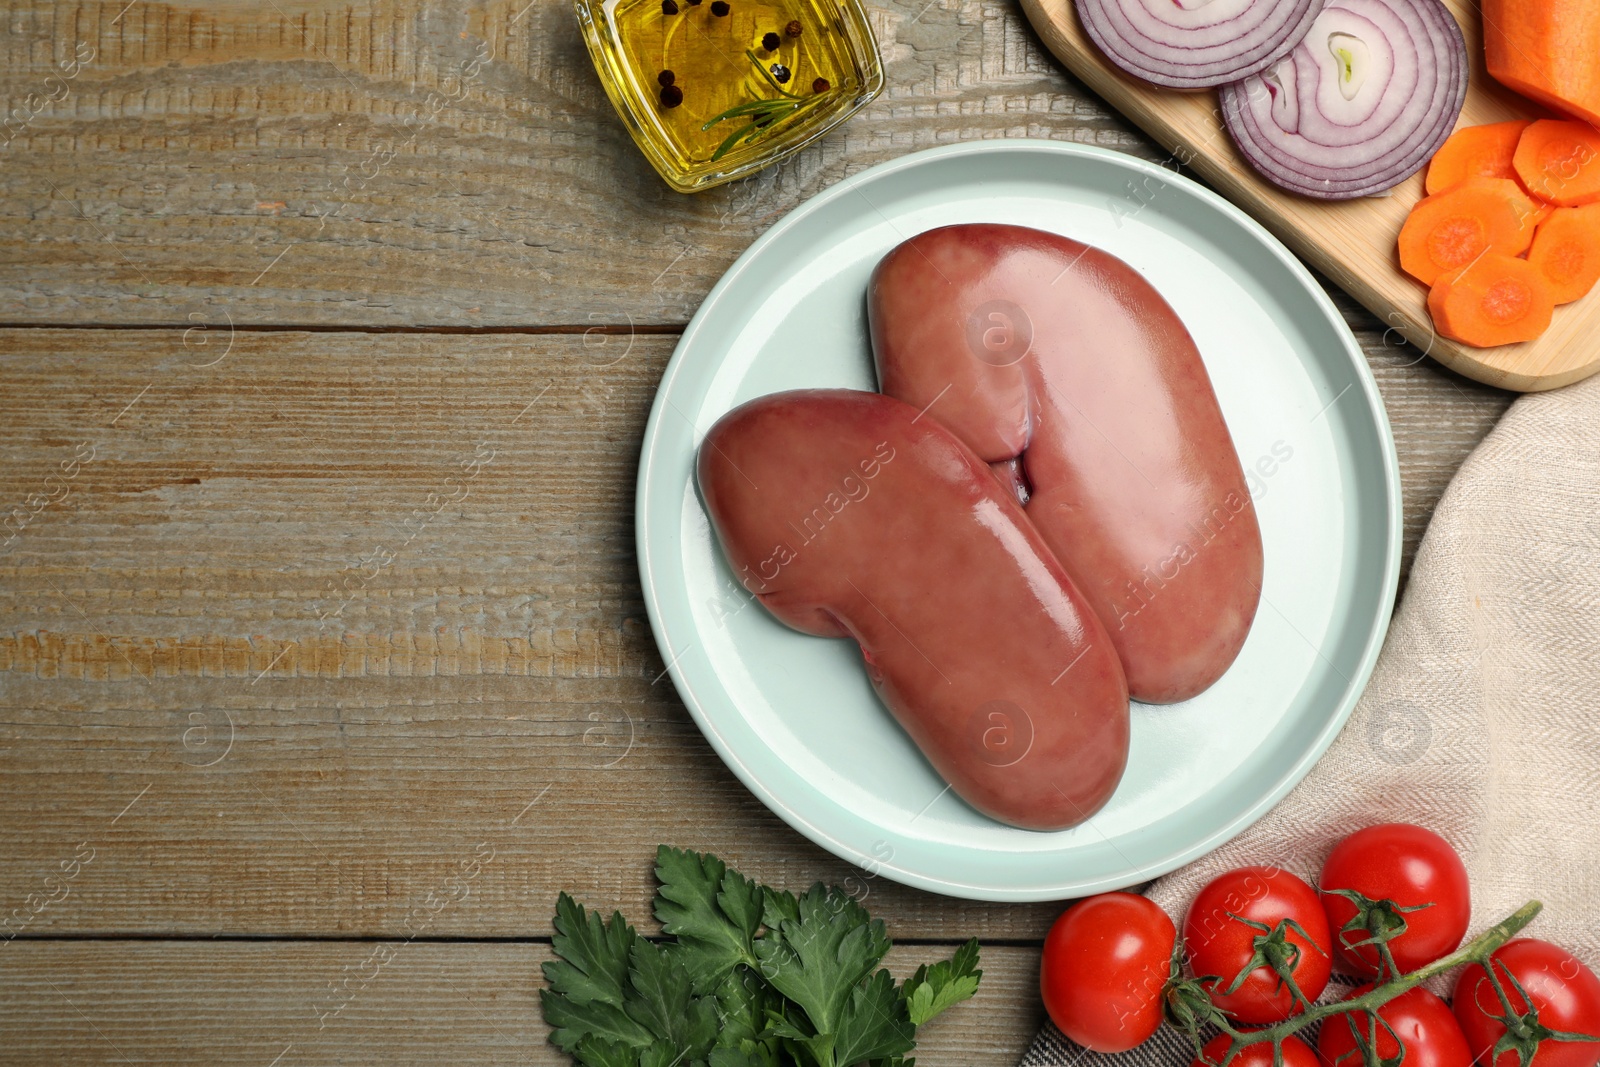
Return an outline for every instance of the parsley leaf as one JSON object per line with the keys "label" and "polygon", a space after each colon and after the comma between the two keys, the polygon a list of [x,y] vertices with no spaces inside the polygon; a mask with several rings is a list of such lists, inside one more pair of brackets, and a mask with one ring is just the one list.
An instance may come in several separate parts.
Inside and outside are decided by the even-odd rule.
{"label": "parsley leaf", "polygon": [[755,964],[753,942],[762,922],[762,889],[714,857],[662,846],[658,848],[655,873],[661,884],[655,899],[654,912],[666,932],[679,938],[675,950],[698,992],[707,991],[738,963]]}
{"label": "parsley leaf", "polygon": [[558,958],[542,965],[548,987],[539,992],[553,1042],[588,1067],[911,1067],[916,1027],[974,992],[980,977],[977,941],[962,946],[951,959],[920,968],[902,987],[880,965],[890,945],[884,926],[845,892],[818,884],[800,896],[755,884],[710,855],[663,847],[657,852],[655,913],[669,938],[659,945],[643,937],[617,913],[606,921],[563,894],[558,897],[552,948]]}
{"label": "parsley leaf", "polygon": [[903,987],[910,1020],[915,1026],[920,1026],[953,1005],[974,996],[983,972],[977,968],[979,949],[977,939],[972,939],[959,948],[950,960],[920,967]]}
{"label": "parsley leaf", "polygon": [[645,943],[618,912],[606,923],[563,892],[558,898],[552,947],[561,959],[544,963],[541,969],[550,987],[541,991],[541,1002],[546,1020],[552,1027],[551,1040],[565,1051],[574,1052],[586,1036],[637,1048],[651,1045],[654,1037],[623,1010],[629,967],[629,952],[634,943]]}
{"label": "parsley leaf", "polygon": [[796,919],[785,918],[754,946],[763,973],[774,989],[802,1008],[817,1033],[833,1033],[854,988],[878,965],[890,946],[882,921],[872,919],[861,905],[838,889],[825,889],[818,883],[796,901]]}
{"label": "parsley leaf", "polygon": [[758,974],[745,967],[739,967],[725,976],[717,988],[715,996],[720,1025],[717,1045],[723,1047],[739,1047],[746,1042],[755,1042],[762,1038],[765,1027],[769,996],[766,986]]}
{"label": "parsley leaf", "polygon": [[574,1053],[578,1061],[586,1067],[639,1067],[639,1049],[608,1041],[593,1035],[587,1035],[578,1042]]}
{"label": "parsley leaf", "polygon": [[837,1063],[846,1065],[904,1054],[913,1051],[915,1027],[907,1014],[906,1005],[888,970],[878,970],[867,982],[852,989],[850,999],[841,1015],[834,1037],[834,1055]]}
{"label": "parsley leaf", "polygon": [[864,983],[849,988],[849,998],[842,1007],[836,1024],[832,1029],[814,1033],[808,1032],[793,1015],[770,1014],[770,1032],[805,1048],[812,1062],[823,1067],[845,1067],[865,1061],[896,1058],[913,1049],[915,1029],[907,1017],[903,999],[888,971],[880,969]]}
{"label": "parsley leaf", "polygon": [[662,948],[640,938],[631,946],[629,976],[631,987],[625,997],[625,1009],[628,1016],[649,1030],[659,1043],[684,1053],[684,1061],[701,1060],[709,1050],[717,1034],[718,1024],[715,1002],[711,998],[692,996],[687,973],[680,963]]}
{"label": "parsley leaf", "polygon": [[709,1067],[775,1067],[778,1061],[771,1057],[770,1049],[765,1053],[759,1053],[755,1050],[749,1051],[724,1047],[719,1047],[712,1050],[709,1061]]}
{"label": "parsley leaf", "polygon": [[798,922],[800,918],[798,903],[792,893],[763,887],[763,922],[769,929],[777,929],[786,918]]}

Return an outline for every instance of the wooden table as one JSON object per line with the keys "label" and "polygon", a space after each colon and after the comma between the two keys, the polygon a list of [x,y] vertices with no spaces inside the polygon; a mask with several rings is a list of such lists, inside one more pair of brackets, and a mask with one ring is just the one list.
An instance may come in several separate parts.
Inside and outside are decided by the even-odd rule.
{"label": "wooden table", "polygon": [[[162,3],[10,0],[0,21],[0,81],[11,117],[0,142],[0,507],[13,509],[0,559],[0,907],[16,938],[0,945],[0,1063],[563,1063],[545,1039],[536,996],[557,890],[646,921],[657,842],[713,850],[755,877],[795,887],[859,873],[802,839],[754,801],[712,754],[664,677],[638,589],[630,519],[635,460],[652,392],[681,328],[718,274],[768,224],[810,195],[872,164],[934,144],[1007,135],[1077,140],[1158,158],[1157,149],[1053,66],[1009,0],[898,0],[873,6],[890,88],[825,143],[748,182],[689,198],[667,190],[612,115],[561,0]],[[890,961],[902,971],[977,934],[987,972],[978,1001],[928,1028],[922,1064],[1011,1064],[1040,1020],[1032,976],[1054,905],[995,906],[944,899],[877,880],[867,900],[900,943]],[[1512,398],[1443,372],[1336,293],[1377,374],[1399,440],[1409,556],[1447,479]],[[464,898],[432,910],[465,859],[491,854]]]}

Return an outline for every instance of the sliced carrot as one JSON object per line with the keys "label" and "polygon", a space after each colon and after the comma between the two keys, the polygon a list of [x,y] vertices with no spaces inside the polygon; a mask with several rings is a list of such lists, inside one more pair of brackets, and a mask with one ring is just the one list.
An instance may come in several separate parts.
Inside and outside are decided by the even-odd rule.
{"label": "sliced carrot", "polygon": [[1533,120],[1513,120],[1504,122],[1465,127],[1454,132],[1429,163],[1425,183],[1426,193],[1431,196],[1448,190],[1466,180],[1477,178],[1503,178],[1515,181],[1538,209],[1533,221],[1535,225],[1546,218],[1555,205],[1535,195],[1522,182],[1514,167],[1514,155],[1523,133]]}
{"label": "sliced carrot", "polygon": [[1490,74],[1509,88],[1588,122],[1600,124],[1600,59],[1596,55],[1596,45],[1600,40],[1600,6],[1592,0],[1482,0],[1483,27],[1487,65]]}
{"label": "sliced carrot", "polygon": [[1550,286],[1555,304],[1569,303],[1586,295],[1600,279],[1600,204],[1585,207],[1557,209],[1539,228],[1527,257],[1529,262]]}
{"label": "sliced carrot", "polygon": [[1431,289],[1427,304],[1437,330],[1444,336],[1475,347],[1490,347],[1532,340],[1541,335],[1550,323],[1555,302],[1549,286],[1529,261],[1488,251],[1466,268],[1441,277]]}
{"label": "sliced carrot", "polygon": [[1402,268],[1422,282],[1431,286],[1441,275],[1462,268],[1488,250],[1516,256],[1530,245],[1537,224],[1538,206],[1510,179],[1478,178],[1466,180],[1444,192],[1423,199],[1412,210],[1400,232],[1398,244]]}
{"label": "sliced carrot", "polygon": [[1540,120],[1531,124],[1522,134],[1513,159],[1514,167],[1525,186],[1535,196],[1562,206],[1572,207],[1600,201],[1600,130],[1584,122],[1549,120]]}
{"label": "sliced carrot", "polygon": [[1531,123],[1531,119],[1465,127],[1456,130],[1444,143],[1429,163],[1425,182],[1426,193],[1432,195],[1445,191],[1465,180],[1478,177],[1516,179],[1513,157],[1521,134]]}

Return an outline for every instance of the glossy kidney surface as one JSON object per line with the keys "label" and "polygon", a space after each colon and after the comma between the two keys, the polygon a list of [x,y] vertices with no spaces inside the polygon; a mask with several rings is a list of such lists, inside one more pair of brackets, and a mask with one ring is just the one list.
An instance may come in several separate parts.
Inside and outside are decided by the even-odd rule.
{"label": "glossy kidney surface", "polygon": [[939,423],[893,397],[850,390],[798,390],[758,398],[721,417],[698,448],[698,480],[714,528],[738,581],[781,621],[808,634],[855,639],[875,691],[940,775],[975,809],[1014,826],[1045,830],[1075,826],[1101,807],[1115,789],[1128,757],[1128,694],[1119,662],[1103,626],[1010,493],[979,458]]}
{"label": "glossy kidney surface", "polygon": [[930,230],[899,245],[876,267],[869,294],[872,341],[881,389],[950,428],[1006,481],[1019,458],[1027,514],[1095,610],[1118,650],[1133,698],[1157,704],[1186,700],[1212,685],[1235,659],[1247,636],[1259,601],[1263,569],[1262,541],[1250,492],[1199,351],[1176,313],[1139,272],[1106,251],[1020,225],[964,224]]}

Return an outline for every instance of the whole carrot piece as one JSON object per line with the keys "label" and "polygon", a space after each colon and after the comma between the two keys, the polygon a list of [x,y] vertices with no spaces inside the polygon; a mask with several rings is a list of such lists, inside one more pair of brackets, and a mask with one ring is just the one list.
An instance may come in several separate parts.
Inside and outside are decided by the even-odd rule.
{"label": "whole carrot piece", "polygon": [[1596,51],[1600,36],[1600,5],[1591,0],[1481,0],[1487,68],[1492,76],[1508,87],[1528,97],[1593,124],[1600,124],[1600,57]]}

